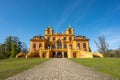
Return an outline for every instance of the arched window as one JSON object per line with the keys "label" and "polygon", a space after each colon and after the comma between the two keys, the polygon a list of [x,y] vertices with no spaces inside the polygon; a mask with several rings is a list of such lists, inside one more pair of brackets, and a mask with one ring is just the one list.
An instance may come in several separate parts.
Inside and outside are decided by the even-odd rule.
{"label": "arched window", "polygon": [[60,48],[62,48],[62,43],[60,42],[58,42],[58,48],[62,49]]}
{"label": "arched window", "polygon": [[80,43],[77,43],[77,48],[81,49],[80,48]]}
{"label": "arched window", "polygon": [[34,48],[36,48],[36,44],[34,42],[33,47]]}

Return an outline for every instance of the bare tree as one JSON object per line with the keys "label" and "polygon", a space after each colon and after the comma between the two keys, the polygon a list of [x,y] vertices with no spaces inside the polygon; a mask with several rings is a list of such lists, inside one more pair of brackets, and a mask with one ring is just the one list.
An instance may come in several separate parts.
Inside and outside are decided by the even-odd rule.
{"label": "bare tree", "polygon": [[106,41],[105,37],[104,36],[100,36],[99,38],[98,36],[98,43],[96,40],[95,43],[97,47],[99,52],[104,54],[104,56],[107,56],[108,54],[108,50],[109,52],[108,47],[109,47],[107,42]]}
{"label": "bare tree", "polygon": [[22,52],[28,53],[26,52],[28,52],[26,43],[22,42]]}

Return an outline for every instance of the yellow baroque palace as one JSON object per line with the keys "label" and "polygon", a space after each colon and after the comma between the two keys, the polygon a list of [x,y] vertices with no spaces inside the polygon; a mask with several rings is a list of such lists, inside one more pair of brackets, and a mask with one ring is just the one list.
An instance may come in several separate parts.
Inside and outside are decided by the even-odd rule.
{"label": "yellow baroque palace", "polygon": [[[53,29],[49,26],[45,29],[45,36],[40,36],[42,35],[36,36],[35,36],[31,39],[30,40],[30,50],[28,54],[24,56],[27,58],[30,57],[50,58],[93,58],[94,56],[90,51],[89,43],[89,39],[84,36],[79,36],[81,35],[75,36],[74,35],[74,30],[73,28],[69,26],[64,33],[55,33]],[[21,53],[20,53],[15,57],[21,56],[21,54],[24,55]],[[98,55],[96,56],[103,57],[100,53],[100,55],[96,54]]]}
{"label": "yellow baroque palace", "polygon": [[50,26],[46,28],[45,31],[45,36],[35,36],[31,39],[30,40],[30,51],[26,57],[33,57],[48,58],[74,58],[89,57],[94,57],[90,54],[89,50],[90,52],[89,47],[89,39],[84,36],[74,36],[74,29],[72,27],[68,27],[64,33],[55,33],[53,29]]}

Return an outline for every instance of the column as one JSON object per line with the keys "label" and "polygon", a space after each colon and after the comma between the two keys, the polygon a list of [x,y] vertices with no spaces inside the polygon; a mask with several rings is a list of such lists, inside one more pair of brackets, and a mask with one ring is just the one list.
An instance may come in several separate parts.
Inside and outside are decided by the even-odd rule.
{"label": "column", "polygon": [[55,52],[55,56],[57,59],[57,52]]}
{"label": "column", "polygon": [[86,46],[86,48],[89,53],[89,43],[87,41]]}
{"label": "column", "polygon": [[76,52],[77,56],[76,58],[80,58],[80,53],[78,52],[80,51]]}
{"label": "column", "polygon": [[57,43],[55,43],[55,47],[57,50]]}
{"label": "column", "polygon": [[49,57],[50,52],[46,52],[48,53],[44,53],[46,54],[46,58],[50,58]]}
{"label": "column", "polygon": [[42,58],[42,53],[43,52],[39,51],[39,57]]}
{"label": "column", "polygon": [[64,58],[64,52],[62,52],[62,58]]}
{"label": "column", "polygon": [[70,49],[68,47],[68,58],[72,58],[72,53]]}
{"label": "column", "polygon": [[64,49],[64,43],[62,41],[62,49]]}

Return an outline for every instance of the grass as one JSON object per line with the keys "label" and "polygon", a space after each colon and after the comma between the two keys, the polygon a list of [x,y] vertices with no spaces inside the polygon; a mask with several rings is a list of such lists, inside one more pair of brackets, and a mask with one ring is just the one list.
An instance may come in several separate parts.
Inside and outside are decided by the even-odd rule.
{"label": "grass", "polygon": [[40,64],[41,63],[49,59],[32,58],[27,59],[23,58],[18,58],[20,59],[11,58],[13,59],[8,59],[0,60],[0,80],[5,79],[8,77],[12,76],[23,71],[33,67]]}
{"label": "grass", "polygon": [[87,58],[83,59],[79,58],[80,59],[76,58],[74,58],[69,60],[72,60],[80,64],[82,64],[86,66],[90,67],[98,71],[109,75],[110,76],[120,80],[120,58],[93,58],[89,59],[91,58],[85,59]]}

